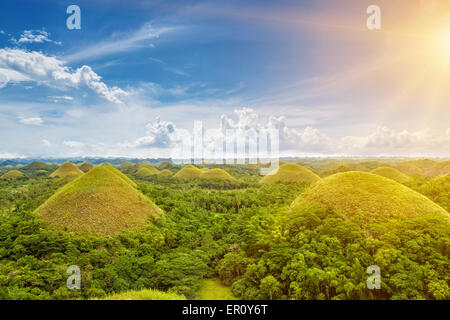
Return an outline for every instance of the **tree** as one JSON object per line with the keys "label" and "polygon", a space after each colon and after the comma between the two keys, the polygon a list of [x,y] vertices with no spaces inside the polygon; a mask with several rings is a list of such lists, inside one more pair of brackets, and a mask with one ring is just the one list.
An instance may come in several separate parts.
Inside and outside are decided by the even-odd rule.
{"label": "tree", "polygon": [[260,287],[260,292],[262,299],[268,299],[272,300],[280,298],[282,294],[281,287],[280,283],[271,275],[269,275],[261,280]]}

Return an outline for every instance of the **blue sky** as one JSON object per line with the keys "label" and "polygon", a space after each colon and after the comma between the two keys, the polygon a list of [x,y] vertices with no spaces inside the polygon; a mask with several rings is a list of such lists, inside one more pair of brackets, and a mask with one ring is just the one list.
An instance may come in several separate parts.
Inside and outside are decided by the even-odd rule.
{"label": "blue sky", "polygon": [[[285,155],[427,155],[450,156],[450,115],[448,81],[450,56],[427,52],[427,59],[417,58],[415,45],[423,40],[417,29],[435,35],[430,21],[438,21],[448,8],[443,1],[409,1],[407,6],[378,0],[382,9],[383,27],[379,33],[366,29],[366,8],[374,1],[211,1],[139,1],[93,0],[87,1],[27,0],[3,0],[0,5],[0,125],[0,158],[20,156],[72,156],[81,155],[156,157],[170,155],[170,147],[179,130],[192,128],[194,121],[201,121],[210,128],[275,128],[280,131],[280,146]],[[81,8],[81,30],[68,30],[66,8],[75,3]],[[425,62],[434,61],[425,71],[418,67]],[[405,30],[415,36],[406,39]]]}

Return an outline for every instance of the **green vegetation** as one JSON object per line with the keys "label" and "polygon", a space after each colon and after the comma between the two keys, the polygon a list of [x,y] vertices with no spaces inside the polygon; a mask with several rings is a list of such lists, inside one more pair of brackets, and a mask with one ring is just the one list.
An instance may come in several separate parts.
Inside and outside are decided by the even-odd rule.
{"label": "green vegetation", "polygon": [[136,173],[136,177],[137,176],[141,178],[149,177],[158,173],[154,171],[149,169],[150,168],[142,167],[144,168],[140,168]]}
{"label": "green vegetation", "polygon": [[173,163],[166,161],[164,162],[163,162],[159,164],[159,168],[160,170],[171,169],[175,167]]}
{"label": "green vegetation", "polygon": [[380,167],[373,170],[372,171],[373,174],[376,174],[382,176],[386,178],[391,179],[400,183],[406,183],[410,181],[410,177],[409,177],[398,170],[394,168],[388,167]]}
{"label": "green vegetation", "polygon": [[12,170],[7,172],[0,177],[2,179],[9,179],[13,180],[18,179],[23,177],[24,175],[23,173],[17,170]]}
{"label": "green vegetation", "polygon": [[202,283],[200,290],[199,290],[197,299],[200,300],[236,300],[231,291],[231,288],[222,284],[219,279],[205,279]]}
{"label": "green vegetation", "polygon": [[51,174],[50,175],[51,178],[59,178],[67,180],[72,180],[77,178],[83,175],[84,173],[75,165],[69,162],[65,163],[57,169]]}
{"label": "green vegetation", "polygon": [[321,178],[311,171],[303,167],[296,164],[282,164],[277,170],[277,171],[262,178],[261,183],[271,183],[283,181],[292,181],[305,182],[312,183],[317,181]]}
{"label": "green vegetation", "polygon": [[311,208],[323,206],[334,208],[348,217],[357,216],[361,219],[361,223],[377,221],[381,224],[387,222],[392,225],[393,220],[401,220],[408,219],[427,214],[439,214],[450,219],[450,214],[445,210],[424,196],[407,187],[392,180],[374,174],[361,172],[351,171],[353,172],[340,173],[323,179],[319,181],[303,193],[293,202],[292,207],[293,212],[305,210],[303,208]]}
{"label": "green vegetation", "polygon": [[230,180],[234,178],[229,174],[229,173],[222,169],[216,168],[212,168],[214,169],[207,169],[201,172],[199,176],[200,179],[223,179]]}
{"label": "green vegetation", "polygon": [[176,178],[183,179],[187,179],[198,178],[202,172],[201,170],[193,165],[189,164],[184,167],[173,176]]}
{"label": "green vegetation", "polygon": [[[300,181],[279,181],[275,183],[260,183],[258,166],[238,165],[214,165],[230,174],[234,179],[200,179],[203,170],[192,165],[184,167],[199,172],[197,177],[182,179],[156,174],[139,178],[134,170],[127,175],[110,166],[98,166],[70,183],[39,174],[37,170],[28,169],[20,180],[0,179],[0,299],[222,299],[394,299],[450,299],[450,268],[449,175],[431,179],[416,175],[404,185],[375,174],[351,171],[335,174],[314,182]],[[312,159],[301,159],[301,163],[319,173],[345,166],[346,170],[363,162],[386,164],[394,168],[405,159]],[[80,266],[82,278],[81,290],[70,290],[66,288],[67,268],[70,264]],[[381,290],[368,290],[366,267],[377,264],[381,270]],[[0,175],[11,169],[0,166]],[[328,162],[333,167],[326,169],[319,168]]]}
{"label": "green vegetation", "polygon": [[168,169],[165,169],[161,170],[158,174],[158,175],[165,176],[172,176],[173,173],[169,170]]}
{"label": "green vegetation", "polygon": [[120,164],[119,168],[122,172],[127,173],[131,173],[134,169],[134,164],[132,162],[126,161],[121,164]]}
{"label": "green vegetation", "polygon": [[128,291],[116,294],[111,295],[104,298],[101,300],[183,300],[187,299],[182,295],[180,295],[173,293],[167,293],[162,291],[149,289],[145,289],[137,291]]}
{"label": "green vegetation", "polygon": [[345,165],[339,165],[339,166],[333,169],[329,169],[325,170],[322,174],[324,177],[338,173],[352,171],[354,170],[349,167],[351,166]]}
{"label": "green vegetation", "polygon": [[134,171],[137,172],[141,169],[145,168],[146,169],[152,172],[152,174],[156,174],[160,171],[158,169],[151,164],[146,162],[140,162],[133,166]]}
{"label": "green vegetation", "polygon": [[161,211],[148,199],[121,177],[121,173],[114,168],[98,166],[79,178],[63,187],[41,206],[36,210],[36,214],[49,224],[52,228],[103,235],[116,235],[125,230],[134,230],[144,227],[150,216],[157,217],[161,215]]}
{"label": "green vegetation", "polygon": [[45,163],[40,161],[35,161],[33,162],[32,162],[28,165],[23,168],[25,169],[29,169],[34,170],[45,169],[49,166]]}
{"label": "green vegetation", "polygon": [[442,176],[431,180],[426,183],[418,188],[418,191],[426,196],[441,206],[449,212],[450,212],[450,172],[446,176]]}

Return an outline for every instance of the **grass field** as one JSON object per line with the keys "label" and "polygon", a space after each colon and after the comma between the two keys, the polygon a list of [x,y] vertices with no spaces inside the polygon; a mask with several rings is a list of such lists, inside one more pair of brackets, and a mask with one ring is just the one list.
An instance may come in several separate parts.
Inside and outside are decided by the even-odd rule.
{"label": "grass field", "polygon": [[203,281],[203,282],[198,294],[197,300],[237,300],[231,292],[231,288],[222,284],[219,279],[207,279]]}

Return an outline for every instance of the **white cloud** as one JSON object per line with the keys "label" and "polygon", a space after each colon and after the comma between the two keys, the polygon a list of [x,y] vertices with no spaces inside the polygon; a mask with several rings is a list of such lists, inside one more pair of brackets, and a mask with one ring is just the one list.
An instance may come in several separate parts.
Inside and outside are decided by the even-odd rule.
{"label": "white cloud", "polygon": [[316,152],[321,153],[331,150],[332,141],[329,137],[317,129],[311,127],[307,127],[301,130],[288,127],[285,122],[285,117],[281,116],[270,116],[268,120],[265,124],[261,124],[258,113],[250,108],[242,108],[234,111],[237,116],[237,121],[235,121],[226,115],[222,115],[220,128],[222,132],[227,129],[235,129],[237,135],[240,130],[248,130],[252,129],[261,132],[273,129],[279,130],[279,142],[281,150],[292,150],[299,151],[306,153]]}
{"label": "white cloud", "polygon": [[341,147],[344,152],[348,152],[364,154],[391,154],[395,155],[408,154],[425,154],[438,151],[445,154],[450,148],[450,129],[443,135],[436,134],[426,130],[411,132],[406,130],[396,131],[383,126],[378,126],[374,132],[366,136],[359,137],[355,136],[350,136],[344,137],[341,141]]}
{"label": "white cloud", "polygon": [[39,117],[21,117],[19,118],[21,123],[29,125],[41,125],[43,123],[43,119]]}
{"label": "white cloud", "polygon": [[138,148],[153,147],[166,148],[171,146],[173,142],[177,140],[177,134],[175,125],[171,122],[162,121],[158,116],[155,122],[148,123],[146,126],[146,136],[141,137],[130,143],[128,142],[118,144],[123,147],[132,148]]}
{"label": "white cloud", "polygon": [[123,98],[129,94],[116,86],[109,87],[102,81],[100,76],[93,71],[90,67],[85,65],[75,70],[70,68],[62,61],[55,57],[46,56],[42,53],[34,51],[30,52],[18,49],[0,49],[0,88],[9,82],[14,82],[31,81],[57,88],[64,89],[68,87],[76,88],[84,85],[91,89],[99,95],[109,101],[115,103],[123,103]]}
{"label": "white cloud", "polygon": [[0,30],[0,34],[4,34],[6,33],[2,30]]}
{"label": "white cloud", "polygon": [[42,43],[46,42],[53,43],[61,46],[61,42],[57,42],[50,39],[49,38],[50,34],[44,30],[25,30],[17,41],[15,38],[11,39],[14,43],[18,44],[31,43]]}
{"label": "white cloud", "polygon": [[71,148],[80,148],[84,147],[84,143],[76,141],[65,141],[64,140],[63,145]]}
{"label": "white cloud", "polygon": [[67,61],[77,61],[90,58],[103,56],[119,52],[123,52],[138,48],[147,47],[153,47],[149,40],[155,39],[164,33],[170,32],[179,29],[179,27],[154,27],[149,23],[145,23],[140,29],[126,34],[122,34],[114,39],[94,44],[92,46],[69,55],[64,58]]}
{"label": "white cloud", "polygon": [[50,96],[47,98],[49,98],[55,103],[62,102],[60,101],[66,102],[73,101],[73,97],[69,96]]}
{"label": "white cloud", "polygon": [[0,159],[12,159],[23,158],[27,158],[23,155],[21,155],[12,153],[4,152],[0,152]]}
{"label": "white cloud", "polygon": [[65,100],[72,101],[73,99],[73,97],[69,96],[49,96],[49,98],[54,99],[61,100]]}
{"label": "white cloud", "polygon": [[43,138],[42,142],[44,146],[49,147],[52,145],[48,140],[44,139]]}

